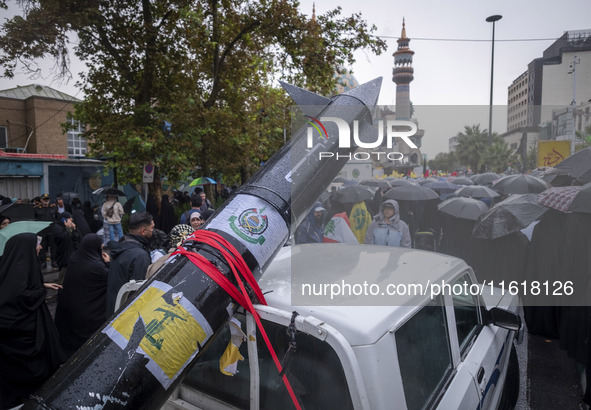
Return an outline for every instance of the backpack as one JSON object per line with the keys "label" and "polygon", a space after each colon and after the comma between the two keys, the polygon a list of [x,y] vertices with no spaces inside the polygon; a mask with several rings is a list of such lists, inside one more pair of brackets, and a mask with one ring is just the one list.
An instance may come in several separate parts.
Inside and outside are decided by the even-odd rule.
{"label": "backpack", "polygon": [[106,214],[106,216],[110,218],[113,217],[114,213],[114,207],[115,203],[113,203],[113,205],[108,209],[107,210],[105,214]]}

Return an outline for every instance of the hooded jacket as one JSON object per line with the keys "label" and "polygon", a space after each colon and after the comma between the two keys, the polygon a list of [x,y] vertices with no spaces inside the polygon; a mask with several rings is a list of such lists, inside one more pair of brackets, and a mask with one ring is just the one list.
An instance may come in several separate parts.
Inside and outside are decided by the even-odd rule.
{"label": "hooded jacket", "polygon": [[327,213],[326,210],[322,211],[322,220],[319,225],[314,216],[315,210],[318,206],[323,208],[321,202],[316,202],[296,231],[295,236],[295,240],[296,244],[311,243],[323,243],[324,227]]}
{"label": "hooded jacket", "polygon": [[[379,212],[374,218],[367,231],[365,239],[365,244],[371,244],[411,248],[411,239],[408,226],[404,221],[400,220],[399,210],[399,206],[397,201],[390,199],[383,202],[380,206]],[[385,219],[383,212],[384,206],[387,204],[393,206],[397,212],[388,220]]]}
{"label": "hooded jacket", "polygon": [[121,242],[110,241],[108,244],[111,254],[111,260],[107,288],[107,319],[113,314],[118,291],[124,284],[131,280],[144,280],[148,267],[151,263],[150,252],[147,239],[137,235],[128,234],[123,237]]}

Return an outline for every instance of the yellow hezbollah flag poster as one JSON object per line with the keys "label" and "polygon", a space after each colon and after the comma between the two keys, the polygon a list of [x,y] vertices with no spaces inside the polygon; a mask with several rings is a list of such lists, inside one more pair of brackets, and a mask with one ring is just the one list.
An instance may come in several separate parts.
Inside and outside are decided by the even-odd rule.
{"label": "yellow hezbollah flag poster", "polygon": [[[161,383],[165,388],[169,386],[200,349],[213,332],[206,320],[196,308],[183,296],[182,292],[177,292],[169,285],[155,280],[142,294],[117,317],[110,324],[107,328],[103,331],[123,349],[133,349],[138,353],[148,357],[149,361],[146,367]],[[130,340],[136,340],[135,333],[142,337],[137,346],[129,346]]]}
{"label": "yellow hezbollah flag poster", "polygon": [[538,141],[538,167],[554,167],[570,155],[571,145],[571,141],[558,141],[553,140],[549,141]]}

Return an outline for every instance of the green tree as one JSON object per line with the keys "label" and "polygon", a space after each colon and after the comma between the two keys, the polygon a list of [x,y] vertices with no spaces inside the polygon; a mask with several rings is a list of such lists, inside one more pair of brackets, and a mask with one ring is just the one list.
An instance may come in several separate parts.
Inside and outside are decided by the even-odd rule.
{"label": "green tree", "polygon": [[511,162],[511,165],[518,163],[518,159],[512,157],[511,153],[512,151],[500,136],[493,134],[492,145],[488,146],[483,156],[484,161],[492,172],[501,173],[507,169]]}
{"label": "green tree", "polygon": [[538,152],[537,145],[533,145],[530,149],[527,154],[526,165],[526,171],[530,171],[538,167]]}
{"label": "green tree", "polygon": [[434,169],[443,171],[449,173],[454,171],[458,166],[456,157],[454,151],[449,153],[438,153],[433,160],[429,161],[429,165],[430,169]]}
{"label": "green tree", "polygon": [[26,65],[42,57],[54,57],[59,76],[66,77],[69,73],[68,51],[71,47],[88,68],[81,76],[81,86],[85,95],[84,101],[76,106],[74,117],[88,126],[87,137],[94,155],[107,157],[108,165],[116,167],[121,181],[138,181],[144,161],[153,161],[159,174],[165,174],[169,180],[176,180],[190,173],[210,176],[219,172],[247,176],[282,143],[288,102],[283,93],[273,88],[276,77],[327,94],[334,88],[333,75],[335,67],[353,63],[353,51],[365,47],[378,54],[386,49],[385,42],[372,36],[375,26],[370,26],[357,14],[342,18],[340,7],[312,20],[299,12],[297,0],[177,0],[151,1],[23,0],[18,3],[23,13],[5,22],[0,37],[0,61],[4,68],[4,76],[11,77],[21,61]]}
{"label": "green tree", "polygon": [[576,136],[582,141],[579,143],[575,144],[575,152],[577,152],[581,150],[590,146],[591,146],[591,126],[587,126],[584,131],[576,131]]}
{"label": "green tree", "polygon": [[480,130],[480,125],[465,126],[464,132],[460,132],[457,134],[458,140],[458,145],[456,149],[456,157],[459,163],[469,167],[474,172],[478,172],[479,166],[482,162],[484,153],[488,143],[488,132],[485,130]]}

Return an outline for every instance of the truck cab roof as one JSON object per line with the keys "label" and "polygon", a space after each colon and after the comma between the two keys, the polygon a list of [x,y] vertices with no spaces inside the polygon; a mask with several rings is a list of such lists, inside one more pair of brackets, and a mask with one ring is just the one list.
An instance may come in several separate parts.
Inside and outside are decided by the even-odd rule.
{"label": "truck cab roof", "polygon": [[[328,323],[342,334],[352,346],[373,344],[387,331],[401,324],[414,310],[430,301],[430,292],[426,291],[424,295],[411,294],[391,296],[381,294],[387,285],[416,284],[427,290],[431,284],[448,282],[469,268],[461,259],[441,254],[411,249],[365,245],[333,244],[306,244],[282,248],[259,282],[269,306],[289,312],[296,310],[302,316],[312,316]],[[379,284],[380,295],[342,297],[331,299],[329,294],[314,298],[302,297],[302,286],[309,280],[315,280],[327,285],[322,287],[329,291],[332,284],[341,285],[344,276],[352,285],[356,283]],[[316,306],[314,300],[330,302]],[[390,305],[396,300],[396,306]]]}

